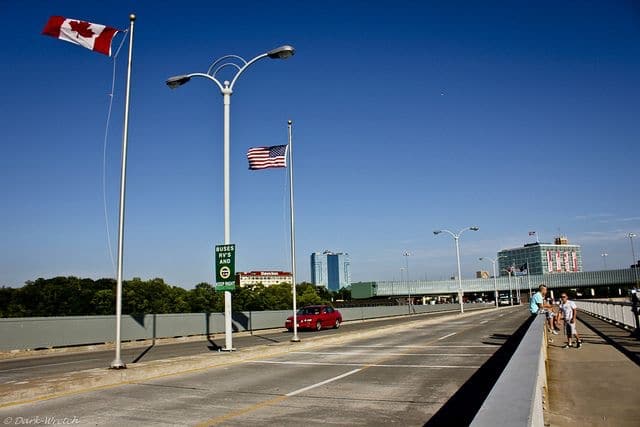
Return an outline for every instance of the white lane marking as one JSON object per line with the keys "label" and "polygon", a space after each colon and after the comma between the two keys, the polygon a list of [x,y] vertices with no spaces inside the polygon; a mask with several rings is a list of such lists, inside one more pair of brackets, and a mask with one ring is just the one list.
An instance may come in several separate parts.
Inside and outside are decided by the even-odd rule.
{"label": "white lane marking", "polygon": [[495,348],[495,345],[399,345],[395,346],[385,345],[344,345],[343,348],[449,348],[447,347],[456,348]]}
{"label": "white lane marking", "polygon": [[442,337],[438,338],[438,340],[442,340],[452,336],[456,334],[456,332],[454,332],[449,334],[448,334]]}
{"label": "white lane marking", "polygon": [[498,317],[503,317],[504,315],[505,314],[502,314],[498,315]]}
{"label": "white lane marking", "polygon": [[362,370],[362,368],[358,368],[344,374],[337,376],[315,384],[302,388],[286,394],[287,397],[293,396],[309,390],[329,383],[340,379],[356,373]]}
{"label": "white lane marking", "polygon": [[19,368],[5,369],[2,370],[3,374],[4,372],[17,371],[31,369],[36,369],[40,367],[56,366],[61,365],[71,364],[78,363],[83,363],[89,361],[93,361],[104,360],[102,359],[84,359],[77,361],[65,362],[49,364],[36,365],[32,366]]}
{"label": "white lane marking", "polygon": [[485,324],[489,321],[487,320],[485,320],[478,323],[482,324]]}
{"label": "white lane marking", "polygon": [[474,353],[399,353],[377,352],[373,353],[369,352],[315,352],[308,351],[310,352],[299,351],[301,352],[291,352],[291,354],[300,354],[323,355],[347,355],[370,356],[376,356],[374,357],[383,356],[460,356],[464,357],[481,356],[488,356],[491,354],[483,353],[476,354]]}
{"label": "white lane marking", "polygon": [[247,363],[266,364],[298,365],[332,366],[351,366],[374,367],[406,368],[426,368],[430,369],[449,368],[463,368],[476,369],[480,368],[480,365],[420,365],[400,364],[396,365],[388,364],[339,363],[309,362],[283,361],[255,360],[253,361],[247,361]]}

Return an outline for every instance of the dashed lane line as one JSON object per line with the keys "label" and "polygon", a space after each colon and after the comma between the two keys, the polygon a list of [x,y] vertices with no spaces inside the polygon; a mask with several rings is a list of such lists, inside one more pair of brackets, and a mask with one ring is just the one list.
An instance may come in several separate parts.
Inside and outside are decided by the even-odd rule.
{"label": "dashed lane line", "polygon": [[358,368],[338,376],[328,379],[306,387],[302,388],[286,394],[287,397],[293,396],[312,389],[332,382],[338,380],[356,373],[362,370],[362,368]]}
{"label": "dashed lane line", "polygon": [[438,340],[442,340],[445,339],[454,335],[456,335],[456,332],[455,332],[448,334],[439,338],[438,339]]}

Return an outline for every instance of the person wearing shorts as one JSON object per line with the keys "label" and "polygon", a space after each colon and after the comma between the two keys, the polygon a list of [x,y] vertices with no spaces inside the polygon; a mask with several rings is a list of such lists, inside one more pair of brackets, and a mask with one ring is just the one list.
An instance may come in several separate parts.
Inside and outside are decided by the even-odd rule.
{"label": "person wearing shorts", "polygon": [[545,302],[545,298],[547,293],[547,287],[543,284],[541,284],[538,291],[531,298],[529,307],[531,315],[545,314],[547,326],[549,332],[557,335],[558,333],[556,330],[554,323],[554,319],[553,306]]}
{"label": "person wearing shorts", "polygon": [[561,298],[560,311],[564,320],[565,332],[567,339],[567,344],[562,348],[571,348],[574,335],[576,339],[576,348],[580,348],[582,344],[582,341],[576,329],[577,307],[573,301],[570,301],[566,293],[562,293]]}

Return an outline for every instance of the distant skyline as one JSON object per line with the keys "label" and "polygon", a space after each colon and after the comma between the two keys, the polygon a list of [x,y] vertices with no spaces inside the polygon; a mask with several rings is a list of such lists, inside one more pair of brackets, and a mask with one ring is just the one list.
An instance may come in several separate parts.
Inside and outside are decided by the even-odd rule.
{"label": "distant skyline", "polygon": [[[460,240],[463,278],[491,267],[478,257],[494,257],[499,250],[535,241],[527,232],[536,231],[541,242],[551,242],[558,233],[581,246],[584,270],[602,270],[604,251],[608,269],[627,268],[632,262],[629,231],[640,235],[640,204],[636,195],[640,154],[640,5],[636,2],[497,2],[328,1],[319,3],[256,1],[218,5],[193,0],[177,14],[167,13],[169,2],[7,1],[0,6],[11,40],[4,45],[2,139],[0,175],[2,237],[0,247],[0,286],[21,286],[25,281],[62,275],[97,278],[116,276],[107,245],[102,184],[103,141],[114,59],[40,34],[51,14],[81,19],[122,29],[127,28],[129,13],[136,13],[129,147],[124,264],[124,277],[159,278],[188,289],[200,282],[214,283],[214,246],[223,242],[222,181],[222,97],[212,83],[198,78],[172,91],[164,83],[169,76],[206,71],[212,61],[228,53],[250,58],[286,43],[296,48],[295,56],[285,61],[262,60],[239,78],[231,102],[231,241],[236,244],[236,271],[290,271],[286,169],[249,171],[246,155],[248,147],[287,144],[287,120],[293,120],[298,282],[310,280],[309,254],[326,250],[350,253],[351,281],[396,280],[408,260],[410,279],[443,279],[456,273],[455,245],[451,236],[433,236],[433,230],[480,226],[479,232],[465,233]],[[106,155],[108,231],[115,257],[126,53],[125,47],[116,60],[116,87]],[[113,43],[114,52],[123,40],[119,33]]]}

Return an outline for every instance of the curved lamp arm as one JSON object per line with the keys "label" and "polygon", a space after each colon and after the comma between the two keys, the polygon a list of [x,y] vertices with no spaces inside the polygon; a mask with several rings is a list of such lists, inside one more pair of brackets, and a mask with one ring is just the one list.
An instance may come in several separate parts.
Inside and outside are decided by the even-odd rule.
{"label": "curved lamp arm", "polygon": [[196,77],[201,77],[206,78],[214,82],[222,92],[224,89],[221,83],[214,77],[208,74],[204,73],[191,73],[185,75],[175,76],[167,79],[166,83],[169,88],[173,89],[178,87],[188,82],[191,78]]}
{"label": "curved lamp arm", "polygon": [[241,74],[251,65],[261,59],[268,57],[268,53],[264,53],[262,54],[257,56],[244,64],[238,71],[231,82],[228,89],[232,90],[235,83]]}
{"label": "curved lamp arm", "polygon": [[464,232],[469,230],[474,231],[478,231],[479,229],[479,227],[475,226],[468,226],[470,227],[466,227],[459,231],[458,235],[457,233],[457,237],[458,237]]}
{"label": "curved lamp arm", "polygon": [[455,239],[459,238],[458,237],[457,235],[450,231],[445,229],[440,229],[442,230],[437,230],[433,231],[434,235],[437,235],[444,232],[449,234],[450,235]]}

